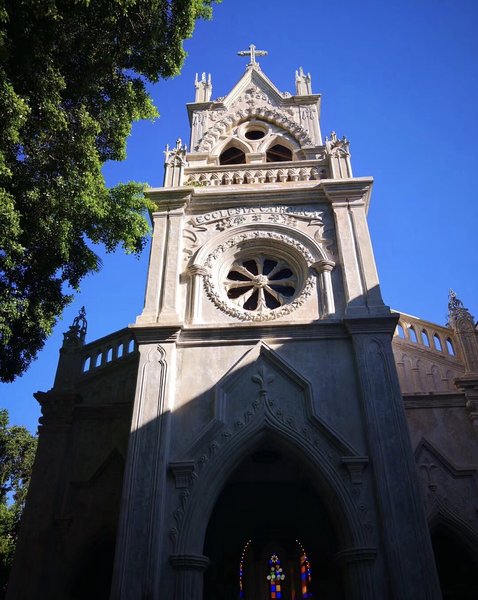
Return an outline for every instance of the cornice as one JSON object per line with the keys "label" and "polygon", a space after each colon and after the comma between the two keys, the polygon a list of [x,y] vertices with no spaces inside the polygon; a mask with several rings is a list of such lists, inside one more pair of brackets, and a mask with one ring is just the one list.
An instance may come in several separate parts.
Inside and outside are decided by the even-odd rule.
{"label": "cornice", "polygon": [[230,323],[225,323],[219,326],[179,326],[175,327],[155,325],[156,324],[133,326],[138,344],[165,343],[175,342],[178,347],[202,345],[216,345],[221,343],[234,344],[254,343],[260,340],[266,339],[277,343],[285,341],[307,341],[313,339],[346,339],[348,335],[340,320],[322,320],[317,322],[289,323],[236,323],[232,328]]}
{"label": "cornice", "polygon": [[293,204],[316,202],[327,202],[327,198],[323,193],[320,183],[313,182],[301,182],[300,186],[293,182],[282,184],[248,184],[201,188],[195,188],[189,210],[199,211],[213,207],[217,209],[221,206],[248,206],[274,203]]}
{"label": "cornice", "polygon": [[431,394],[419,394],[415,395],[409,394],[404,394],[403,397],[404,406],[406,410],[421,409],[430,409],[461,408],[465,408],[466,402],[466,398],[464,394],[460,393],[435,393]]}
{"label": "cornice", "polygon": [[383,333],[392,336],[395,330],[398,319],[397,315],[393,314],[381,316],[368,316],[356,318],[348,318],[344,319],[344,324],[348,331],[352,335],[361,335],[378,334]]}
{"label": "cornice", "polygon": [[[182,186],[183,187],[155,188],[148,188],[145,192],[149,199],[156,203],[157,207],[162,211],[176,209],[184,207],[190,200],[193,194],[193,190],[191,188]],[[153,211],[153,216],[154,214],[156,211]]]}
{"label": "cornice", "polygon": [[198,326],[185,328],[180,332],[177,346],[214,345],[222,343],[233,344],[255,343],[260,340],[268,340],[269,342],[280,343],[287,341],[305,341],[321,339],[345,339],[348,335],[339,321],[322,321],[314,323],[293,324],[287,323],[282,324],[278,323],[273,325],[267,324],[239,324],[232,327],[228,325],[221,327],[200,327]]}
{"label": "cornice", "polygon": [[196,212],[222,206],[234,206],[239,204],[243,206],[255,205],[263,203],[286,203],[290,204],[326,202],[336,205],[348,206],[363,203],[368,207],[373,179],[368,177],[350,179],[271,183],[249,184],[222,186],[193,187],[185,186],[170,188],[150,188],[146,192],[149,198],[157,204],[157,211],[153,211],[153,215],[188,206],[189,210]]}
{"label": "cornice", "polygon": [[181,327],[180,323],[172,325],[170,324],[163,326],[156,324],[146,325],[136,324],[129,327],[134,331],[134,334],[138,345],[152,343],[162,343],[173,342],[177,340]]}
{"label": "cornice", "polygon": [[361,177],[357,178],[334,180],[323,180],[321,183],[325,194],[331,204],[349,206],[352,204],[364,203],[367,212],[370,201],[371,191],[373,184],[373,177]]}

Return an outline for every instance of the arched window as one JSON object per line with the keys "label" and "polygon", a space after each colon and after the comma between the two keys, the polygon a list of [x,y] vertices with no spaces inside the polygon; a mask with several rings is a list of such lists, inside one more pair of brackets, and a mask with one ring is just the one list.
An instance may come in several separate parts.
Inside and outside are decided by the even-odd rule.
{"label": "arched window", "polygon": [[[293,552],[296,558],[288,563],[288,583],[287,587],[296,599],[309,599],[314,597],[311,588],[312,579],[310,562],[303,546],[300,541],[296,539],[296,548]],[[283,570],[280,559],[277,553],[273,553],[268,560],[268,570],[267,579],[269,590],[269,600],[284,597],[284,582],[286,575]],[[251,546],[252,541],[250,538],[243,547],[239,567],[239,598],[249,597],[250,591],[248,593],[246,587],[251,584],[250,555],[248,559],[248,551]],[[263,562],[265,556],[261,560],[261,564],[265,566]]]}
{"label": "arched window", "polygon": [[430,347],[430,344],[427,332],[425,331],[427,330],[422,330],[421,335],[423,344],[428,347]]}
{"label": "arched window", "polygon": [[439,336],[436,334],[433,335],[435,349],[439,351],[442,351],[442,345]]}
{"label": "arched window", "polygon": [[95,365],[93,366],[97,367],[101,366],[102,362],[102,358],[103,358],[102,352],[98,352],[97,356],[96,354]]}
{"label": "arched window", "polygon": [[409,332],[410,341],[416,343],[417,343],[417,336],[415,330],[413,326],[410,326],[408,330]]}
{"label": "arched window", "polygon": [[267,576],[267,580],[269,581],[270,599],[282,598],[282,583],[285,578],[279,557],[275,554],[272,554],[269,560],[269,564],[270,570]]}
{"label": "arched window", "polygon": [[267,150],[266,155],[266,162],[277,162],[292,161],[292,154],[291,150],[280,144],[276,144]]}
{"label": "arched window", "polygon": [[397,333],[400,338],[405,339],[405,335],[404,330],[401,324],[398,324],[397,327]]}
{"label": "arched window", "polygon": [[83,368],[83,372],[88,372],[91,366],[91,357],[89,356],[87,356],[84,361]]}
{"label": "arched window", "polygon": [[219,159],[220,165],[224,165],[243,164],[246,162],[244,152],[238,148],[232,146],[227,149],[221,154]]}
{"label": "arched window", "polygon": [[455,354],[455,352],[453,344],[450,338],[447,338],[446,341],[446,345],[448,353],[452,356],[456,355]]}
{"label": "arched window", "polygon": [[301,597],[304,598],[312,598],[313,596],[310,591],[311,575],[311,569],[309,560],[303,547],[299,540],[295,540],[299,546],[300,550],[300,575]]}
{"label": "arched window", "polygon": [[113,357],[113,351],[112,347],[109,347],[107,351],[106,360],[107,363],[111,362]]}
{"label": "arched window", "polygon": [[245,597],[244,582],[244,564],[247,550],[252,540],[249,539],[246,543],[243,549],[241,556],[239,571],[239,586],[240,590],[239,595],[240,599]]}

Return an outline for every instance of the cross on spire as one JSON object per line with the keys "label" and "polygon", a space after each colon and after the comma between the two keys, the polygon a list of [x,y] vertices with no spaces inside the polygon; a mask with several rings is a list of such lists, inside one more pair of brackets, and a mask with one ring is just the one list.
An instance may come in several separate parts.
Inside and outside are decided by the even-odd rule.
{"label": "cross on spire", "polygon": [[249,62],[247,66],[258,66],[259,64],[256,60],[256,56],[264,56],[268,54],[268,52],[266,51],[261,50],[257,50],[255,45],[252,44],[249,46],[249,50],[236,52],[240,56],[249,56],[251,57],[251,61]]}

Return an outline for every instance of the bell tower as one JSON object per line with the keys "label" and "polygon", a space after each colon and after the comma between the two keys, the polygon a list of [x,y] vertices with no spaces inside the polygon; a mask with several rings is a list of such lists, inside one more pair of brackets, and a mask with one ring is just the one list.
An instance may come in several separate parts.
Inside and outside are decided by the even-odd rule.
{"label": "bell tower", "polygon": [[373,180],[352,175],[349,140],[332,133],[323,141],[320,124],[321,95],[312,93],[311,76],[300,68],[295,73],[295,95],[279,91],[263,72],[256,58],[267,54],[252,45],[240,54],[249,60],[241,79],[227,95],[213,100],[211,75],[195,77],[195,101],[187,106],[191,130],[189,149],[180,141],[166,150],[164,186],[148,192],[156,207],[152,215],[154,229],[144,309],[133,328],[139,351],[139,366],[117,541],[112,593],[113,600],[149,598],[183,600],[298,598],[397,599],[440,599],[429,534],[422,505],[391,344],[397,319],[383,302],[366,218]]}

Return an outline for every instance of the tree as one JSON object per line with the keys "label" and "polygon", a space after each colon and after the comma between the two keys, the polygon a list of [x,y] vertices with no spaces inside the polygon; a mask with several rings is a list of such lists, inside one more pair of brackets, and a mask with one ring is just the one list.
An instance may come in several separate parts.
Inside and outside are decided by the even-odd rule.
{"label": "tree", "polygon": [[192,34],[196,19],[211,17],[211,0],[0,0],[0,380],[10,381],[23,372],[34,358],[84,276],[99,269],[100,261],[93,248],[95,244],[103,244],[109,252],[121,245],[127,252],[140,253],[145,243],[149,226],[144,213],[151,206],[143,194],[143,185],[130,182],[108,190],[101,172],[104,161],[124,159],[127,138],[133,121],[158,116],[145,84],[178,74],[185,57],[182,41]]}
{"label": "tree", "polygon": [[4,597],[9,574],[13,559],[14,552],[34,460],[37,444],[37,437],[32,435],[26,428],[19,426],[8,426],[9,419],[7,410],[3,409],[0,413],[0,597]]}

